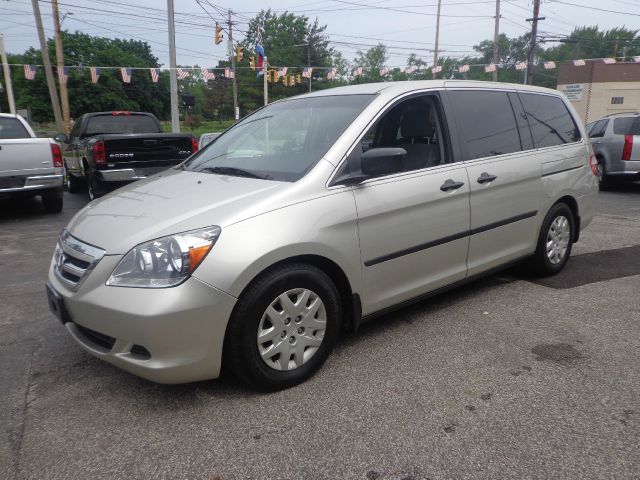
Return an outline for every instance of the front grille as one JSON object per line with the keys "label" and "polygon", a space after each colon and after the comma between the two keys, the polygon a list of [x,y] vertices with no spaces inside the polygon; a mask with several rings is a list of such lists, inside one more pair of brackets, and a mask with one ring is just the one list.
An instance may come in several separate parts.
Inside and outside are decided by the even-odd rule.
{"label": "front grille", "polygon": [[102,348],[107,351],[111,351],[115,343],[116,339],[107,335],[101,333],[75,323],[75,325],[79,332],[90,342]]}
{"label": "front grille", "polygon": [[54,270],[57,277],[65,283],[70,289],[76,289],[82,280],[95,265],[101,260],[104,255],[105,251],[71,236],[65,229],[60,236],[54,255]]}

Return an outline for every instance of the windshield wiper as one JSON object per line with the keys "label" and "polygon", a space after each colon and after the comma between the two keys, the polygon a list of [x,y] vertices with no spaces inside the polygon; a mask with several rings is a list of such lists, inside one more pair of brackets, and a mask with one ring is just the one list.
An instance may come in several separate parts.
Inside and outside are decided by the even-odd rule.
{"label": "windshield wiper", "polygon": [[236,176],[251,178],[264,179],[268,179],[272,178],[268,175],[262,175],[246,170],[240,168],[223,166],[217,166],[215,167],[207,167],[203,168],[199,171],[217,174]]}

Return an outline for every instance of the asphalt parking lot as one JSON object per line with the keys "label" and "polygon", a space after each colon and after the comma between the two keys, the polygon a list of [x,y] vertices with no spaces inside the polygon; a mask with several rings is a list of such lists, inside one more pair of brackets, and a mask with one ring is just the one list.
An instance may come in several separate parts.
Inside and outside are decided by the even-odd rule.
{"label": "asphalt parking lot", "polygon": [[320,479],[573,478],[638,478],[640,472],[640,183],[601,193],[597,216],[581,237],[563,274],[539,281],[514,268],[365,324],[357,336],[346,336],[320,373],[300,387],[273,394],[255,394],[231,378],[180,386],[156,385],[119,370],[84,353],[49,312],[43,287],[56,236],[72,215],[87,202],[82,196],[65,194],[65,209],[61,215],[44,215],[37,200],[23,204],[0,202],[0,479],[118,479],[122,478],[241,479]]}

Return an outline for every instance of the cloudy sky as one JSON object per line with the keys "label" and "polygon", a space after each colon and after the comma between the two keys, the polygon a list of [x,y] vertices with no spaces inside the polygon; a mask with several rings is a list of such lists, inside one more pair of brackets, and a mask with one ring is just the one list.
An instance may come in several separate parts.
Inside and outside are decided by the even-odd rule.
{"label": "cloudy sky", "polygon": [[[409,53],[414,52],[429,62],[433,60],[437,0],[275,0],[270,2],[255,0],[175,0],[177,56],[178,64],[187,65],[215,66],[225,54],[225,42],[217,46],[213,42],[213,24],[226,19],[226,11],[232,7],[239,37],[247,27],[247,21],[263,8],[269,8],[280,13],[286,10],[313,18],[317,17],[321,24],[325,24],[333,47],[341,51],[348,60],[353,60],[357,50],[382,42],[390,48],[388,66],[404,66]],[[168,65],[166,0],[59,0],[64,29],[109,37],[125,37],[148,41],[162,64]],[[567,35],[575,26],[598,25],[602,28],[627,27],[640,30],[640,0],[543,0],[540,15],[547,18],[539,24],[539,33],[544,36]],[[462,56],[473,52],[472,45],[493,37],[495,8],[495,0],[442,0],[440,39],[441,55]],[[17,54],[30,46],[37,46],[37,37],[30,0],[0,0],[0,32],[5,34],[6,50]],[[531,30],[526,18],[532,17],[532,0],[502,0],[500,30],[510,36],[520,35]],[[51,0],[39,0],[47,34],[52,36]]]}

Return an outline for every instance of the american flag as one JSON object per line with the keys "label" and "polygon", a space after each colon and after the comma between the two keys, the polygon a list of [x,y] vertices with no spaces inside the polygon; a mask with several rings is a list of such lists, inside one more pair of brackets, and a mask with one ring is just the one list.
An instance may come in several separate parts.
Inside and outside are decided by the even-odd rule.
{"label": "american flag", "polygon": [[181,69],[183,68],[177,68],[177,77],[180,79],[184,79],[190,76],[189,72],[186,70]]}
{"label": "american flag", "polygon": [[388,67],[381,67],[379,71],[380,76],[386,76],[389,72],[389,71]]}
{"label": "american flag", "polygon": [[640,63],[640,56],[636,56],[634,57],[633,58],[635,63]]}
{"label": "american flag", "polygon": [[363,68],[361,67],[356,67],[352,70],[352,74],[355,78],[355,76],[359,76],[363,74]]}
{"label": "american flag", "polygon": [[494,64],[490,64],[486,66],[485,67],[485,72],[488,73],[496,71],[496,65]]}
{"label": "american flag", "polygon": [[333,68],[330,68],[327,74],[327,79],[331,80],[334,79],[335,79],[337,72],[337,68],[335,67],[331,67]]}
{"label": "american flag", "polygon": [[65,84],[67,83],[69,70],[68,67],[57,67],[57,71],[60,84]]}
{"label": "american flag", "polygon": [[525,70],[527,67],[527,63],[525,62],[519,62],[515,64],[516,71],[517,70]]}
{"label": "american flag", "polygon": [[32,65],[24,65],[24,70],[25,78],[29,80],[34,80],[36,73],[36,67]]}
{"label": "american flag", "polygon": [[128,67],[121,67],[120,70],[121,75],[123,83],[131,83],[132,69]]}
{"label": "american flag", "polygon": [[438,73],[442,71],[442,66],[440,65],[436,65],[438,66],[433,66],[431,69],[432,73]]}
{"label": "american flag", "polygon": [[97,67],[90,67],[90,71],[91,81],[95,85],[98,81],[101,73],[101,69]]}
{"label": "american flag", "polygon": [[556,67],[556,65],[554,61],[548,61],[543,63],[544,68],[548,70],[549,69],[555,69]]}
{"label": "american flag", "polygon": [[202,68],[201,71],[202,71],[202,75],[205,81],[213,80],[215,79],[215,75],[212,71],[207,68]]}
{"label": "american flag", "polygon": [[585,66],[586,64],[585,60],[574,60],[573,63],[573,65],[577,67],[580,66]]}
{"label": "american flag", "polygon": [[225,78],[234,78],[234,73],[232,69],[228,67],[226,67],[224,71],[224,74]]}
{"label": "american flag", "polygon": [[604,58],[603,61],[606,64],[612,64],[616,63],[616,59],[614,58]]}
{"label": "american flag", "polygon": [[469,71],[470,66],[467,64],[463,65],[462,65],[458,68],[458,72],[461,73],[465,73]]}
{"label": "american flag", "polygon": [[404,70],[405,73],[410,74],[416,71],[417,70],[417,66],[413,65],[409,66],[407,66]]}
{"label": "american flag", "polygon": [[153,83],[157,83],[159,80],[160,69],[158,68],[150,68],[150,72],[151,78]]}
{"label": "american flag", "polygon": [[288,71],[288,67],[281,67],[278,71],[280,77],[286,76]]}
{"label": "american flag", "polygon": [[311,67],[306,67],[303,69],[302,76],[302,77],[307,78],[311,78],[313,68]]}

